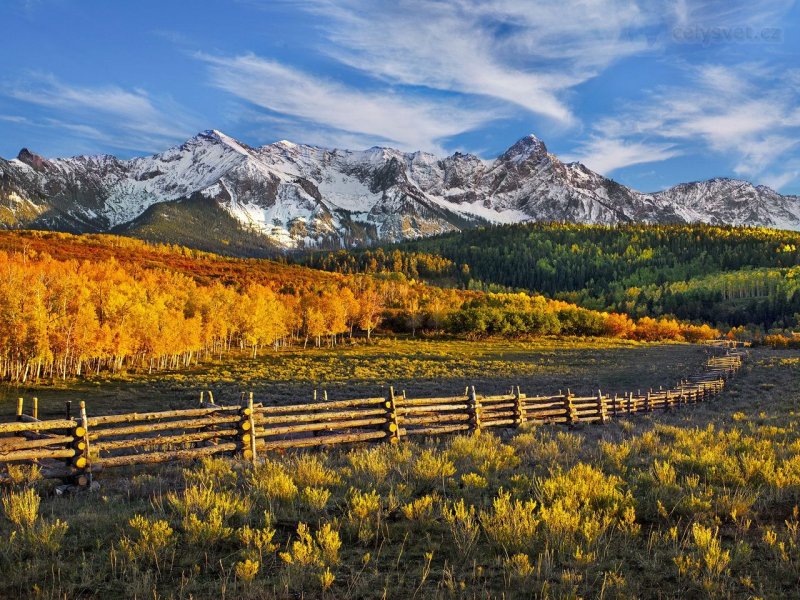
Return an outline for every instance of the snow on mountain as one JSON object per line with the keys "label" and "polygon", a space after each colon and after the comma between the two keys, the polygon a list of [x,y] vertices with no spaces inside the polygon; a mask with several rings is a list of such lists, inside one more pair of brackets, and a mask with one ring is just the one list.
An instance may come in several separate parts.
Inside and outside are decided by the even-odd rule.
{"label": "snow on mountain", "polygon": [[15,160],[0,160],[0,226],[42,228],[80,232],[135,229],[138,221],[155,203],[188,202],[199,196],[214,202],[248,233],[260,236],[283,248],[336,247],[413,238],[485,224],[539,220],[610,224],[624,222],[704,222],[800,229],[800,200],[748,182],[720,179],[684,184],[652,194],[638,192],[593,172],[580,163],[565,164],[548,152],[544,143],[533,135],[522,138],[492,162],[461,152],[442,159],[424,152],[405,153],[389,148],[376,147],[361,151],[333,150],[281,141],[254,149],[216,130],[208,130],[158,155],[125,160],[106,155],[47,160],[24,149]]}

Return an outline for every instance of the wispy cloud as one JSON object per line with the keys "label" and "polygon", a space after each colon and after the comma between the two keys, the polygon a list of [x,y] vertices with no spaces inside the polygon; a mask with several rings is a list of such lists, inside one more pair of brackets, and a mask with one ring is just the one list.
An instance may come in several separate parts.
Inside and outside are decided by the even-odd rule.
{"label": "wispy cloud", "polygon": [[580,146],[580,154],[568,154],[561,157],[566,161],[575,161],[582,162],[597,172],[607,174],[619,168],[640,164],[662,161],[680,155],[680,150],[672,143],[652,143],[644,141],[628,140],[621,138],[607,138],[594,136]]}
{"label": "wispy cloud", "polygon": [[390,3],[378,3],[367,0],[309,0],[301,4],[307,11],[321,17],[321,25],[331,43],[323,51],[354,68],[387,82],[485,96],[514,104],[562,124],[573,124],[576,118],[564,98],[565,91],[594,76],[616,60],[648,49],[648,42],[639,29],[654,18],[627,0],[567,0],[559,3],[517,2],[509,0],[461,0],[450,2],[422,0],[402,0]]}
{"label": "wispy cloud", "polygon": [[[567,0],[555,6],[546,3],[503,0],[460,0],[449,2],[425,0],[401,0],[391,3],[377,3],[366,0],[304,0],[290,5],[307,13],[323,32],[324,41],[313,48],[358,75],[337,80],[251,53],[228,56],[204,53],[195,55],[208,65],[213,85],[265,110],[294,119],[294,123],[282,129],[317,143],[364,139],[366,143],[388,143],[408,149],[441,150],[448,138],[513,114],[534,114],[560,129],[578,123],[566,99],[570,90],[621,58],[647,50],[650,44],[637,29],[652,22],[653,16],[626,0]],[[276,3],[249,0],[245,3],[272,9]]]}
{"label": "wispy cloud", "polygon": [[84,139],[99,141],[114,148],[137,151],[163,150],[166,145],[185,138],[195,132],[196,128],[191,119],[186,117],[187,111],[169,98],[154,98],[141,88],[127,89],[117,86],[77,86],[62,81],[50,74],[34,73],[28,75],[25,79],[3,84],[0,91],[5,96],[26,104],[39,106],[43,115],[29,118],[30,124],[65,130]]}
{"label": "wispy cloud", "polygon": [[[732,158],[734,173],[744,177],[757,177],[774,169],[782,156],[800,143],[800,121],[797,107],[800,102],[800,90],[790,82],[799,76],[794,72],[778,72],[761,64],[749,63],[731,66],[716,64],[687,67],[687,79],[682,85],[664,86],[650,91],[645,101],[623,106],[618,114],[598,121],[589,140],[580,146],[574,157],[591,167],[606,173],[625,166],[659,159],[660,151],[668,148],[664,158],[701,149]],[[610,160],[603,152],[606,148],[635,147],[640,145],[645,149],[641,158],[636,152],[615,154],[619,160]]]}
{"label": "wispy cloud", "polygon": [[[405,149],[421,149],[440,151],[440,140],[469,130],[499,116],[502,112],[495,109],[460,106],[457,101],[407,93],[401,94],[389,90],[365,91],[332,80],[314,76],[275,61],[248,54],[231,57],[224,57],[199,54],[199,58],[208,64],[213,84],[256,106],[301,120],[313,127],[324,127],[330,139],[332,130],[351,136],[358,135],[378,143],[396,144]],[[315,134],[313,142],[319,143],[319,136]]]}

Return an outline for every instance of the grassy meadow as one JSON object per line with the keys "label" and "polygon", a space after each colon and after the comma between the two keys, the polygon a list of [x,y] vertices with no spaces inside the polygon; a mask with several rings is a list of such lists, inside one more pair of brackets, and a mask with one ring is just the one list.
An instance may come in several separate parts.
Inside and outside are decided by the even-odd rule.
{"label": "grassy meadow", "polygon": [[478,393],[501,393],[518,384],[524,393],[549,393],[568,388],[574,392],[621,391],[671,384],[701,367],[705,349],[691,344],[660,344],[601,338],[553,338],[526,341],[498,339],[475,342],[459,339],[382,339],[331,348],[293,347],[276,351],[264,349],[254,360],[250,352],[234,352],[178,371],[150,375],[143,373],[99,376],[31,386],[0,385],[0,421],[14,415],[17,397],[39,397],[41,415],[49,417],[62,415],[65,400],[86,400],[90,414],[185,408],[197,402],[200,390],[212,390],[216,402],[238,403],[242,391],[254,391],[256,400],[266,404],[295,403],[312,399],[315,388],[320,396],[326,390],[331,400],[387,394],[390,384],[409,395],[430,396],[463,393],[465,385],[475,385]]}
{"label": "grassy meadow", "polygon": [[[255,467],[225,458],[193,464],[121,470],[100,475],[101,490],[62,498],[52,494],[52,481],[5,492],[0,527],[0,597],[63,598],[780,598],[796,596],[800,577],[800,352],[755,349],[741,372],[718,398],[707,404],[570,430],[557,426],[527,426],[517,430],[328,451],[273,453]],[[232,394],[239,382],[278,400],[290,397],[304,380],[325,381],[333,398],[393,383],[423,394],[471,383],[489,388],[518,384],[538,388],[614,389],[671,383],[703,359],[700,347],[600,344],[554,341],[528,343],[389,342],[332,353],[321,351],[265,356],[248,363],[199,365],[197,371],[148,381],[85,382],[78,388],[91,403],[112,409],[125,402],[164,406],[191,402],[195,390],[188,382],[229,381]],[[36,391],[54,403],[77,389],[69,387]],[[108,386],[129,391],[121,399]]]}

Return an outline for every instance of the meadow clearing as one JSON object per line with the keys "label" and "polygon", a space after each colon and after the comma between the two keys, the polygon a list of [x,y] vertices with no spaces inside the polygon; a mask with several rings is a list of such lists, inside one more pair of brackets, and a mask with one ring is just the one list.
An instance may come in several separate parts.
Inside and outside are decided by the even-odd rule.
{"label": "meadow clearing", "polygon": [[254,359],[248,351],[227,353],[222,360],[207,359],[190,368],[152,375],[142,372],[119,375],[90,376],[79,380],[56,381],[34,386],[0,385],[0,419],[8,420],[14,416],[16,398],[38,396],[43,419],[62,415],[65,400],[86,400],[90,414],[186,408],[197,402],[200,390],[212,390],[217,402],[238,403],[241,391],[254,392],[257,403],[274,404],[302,401],[326,390],[331,400],[385,394],[390,385],[411,395],[426,396],[463,392],[465,385],[475,385],[479,393],[504,393],[513,385],[519,385],[523,391],[548,393],[571,387],[573,392],[619,391],[670,384],[700,367],[706,351],[698,345],[649,343],[605,338],[541,338],[529,341],[493,339],[476,342],[460,339],[414,339],[401,337],[327,348],[292,347],[275,352],[267,350]]}
{"label": "meadow clearing", "polygon": [[[796,416],[800,406],[800,352],[755,349],[743,369],[714,402],[572,430],[557,426],[527,426],[519,430],[317,452],[290,452],[271,455],[255,468],[231,459],[103,473],[99,493],[53,497],[51,481],[21,486],[4,494],[0,554],[0,594],[7,597],[268,598],[500,598],[679,598],[690,597],[779,598],[795,595],[800,575],[800,440]],[[212,364],[199,367],[196,375],[219,378],[222,368],[231,370],[231,382],[252,372],[252,385],[268,370],[276,375],[272,390],[289,389],[312,373],[323,373],[332,397],[397,377],[440,386],[483,374],[482,384],[504,386],[521,377],[520,385],[608,387],[650,379],[654,385],[672,382],[702,357],[702,349],[686,345],[652,346],[582,342],[505,342],[478,346],[465,362],[463,342],[436,342],[415,357],[403,342],[387,342],[372,347],[348,349],[337,362],[325,353],[262,360],[236,367]],[[158,390],[168,402],[191,402],[186,372],[147,384],[133,380],[115,383],[132,389]],[[374,360],[365,381],[353,381],[352,371],[368,356],[385,354],[396,360]],[[68,390],[47,390],[55,404]]]}

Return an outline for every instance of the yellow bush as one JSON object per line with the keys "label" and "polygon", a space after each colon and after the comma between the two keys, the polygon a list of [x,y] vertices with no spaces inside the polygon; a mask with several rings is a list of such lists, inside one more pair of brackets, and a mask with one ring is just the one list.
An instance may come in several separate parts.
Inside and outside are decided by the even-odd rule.
{"label": "yellow bush", "polygon": [[290,465],[293,481],[299,487],[325,487],[337,484],[339,481],[339,477],[336,472],[326,466],[321,455],[308,453],[298,455],[292,460]]}
{"label": "yellow bush", "polygon": [[246,525],[236,530],[236,535],[246,551],[255,553],[259,556],[259,561],[263,563],[265,555],[272,553],[277,549],[277,545],[272,542],[276,532],[272,525],[272,518],[269,513],[265,513],[264,518],[264,527],[256,528]]}
{"label": "yellow bush", "polygon": [[304,487],[300,495],[300,500],[303,505],[314,511],[320,512],[325,509],[329,501],[331,494],[330,490],[320,487]]}
{"label": "yellow bush", "polygon": [[381,498],[374,489],[368,492],[363,492],[351,487],[348,500],[348,511],[347,515],[348,521],[356,530],[358,540],[363,543],[368,543],[377,535],[382,523],[382,513]]}
{"label": "yellow bush", "polygon": [[717,530],[706,527],[698,523],[693,523],[691,530],[691,538],[690,542],[691,550],[689,554],[679,554],[674,560],[681,576],[688,577],[710,592],[722,576],[726,574],[730,563],[730,552],[722,549]]}
{"label": "yellow bush", "polygon": [[270,501],[290,502],[296,498],[298,494],[298,488],[292,477],[288,472],[285,466],[280,463],[268,459],[254,470],[250,478],[250,485],[255,492]]}
{"label": "yellow bush", "polygon": [[187,540],[191,544],[201,547],[205,547],[225,541],[233,535],[233,529],[225,525],[222,511],[217,508],[212,508],[211,510],[203,514],[190,513],[184,517],[181,523],[183,529]]}
{"label": "yellow bush", "polygon": [[233,468],[233,462],[229,459],[210,457],[206,457],[201,460],[200,466],[192,469],[184,469],[184,477],[189,485],[198,485],[203,487],[215,489],[228,488],[233,486],[237,482],[238,476],[236,472]]}
{"label": "yellow bush", "polygon": [[413,464],[412,473],[415,479],[427,483],[441,482],[443,486],[446,479],[456,473],[456,469],[454,463],[450,460],[446,454],[433,449],[425,449],[419,456]]}
{"label": "yellow bush", "polygon": [[465,487],[472,488],[480,489],[484,489],[488,487],[488,482],[486,478],[476,473],[467,473],[461,476],[461,480]]}
{"label": "yellow bush", "polygon": [[480,529],[475,507],[471,505],[468,508],[463,498],[457,502],[443,506],[442,515],[445,521],[449,526],[455,545],[462,557],[468,556],[477,541]]}
{"label": "yellow bush", "polygon": [[508,554],[519,552],[529,552],[533,551],[539,529],[540,521],[537,515],[537,503],[532,500],[522,501],[518,499],[512,500],[510,493],[500,490],[492,505],[492,510],[480,510],[480,521],[490,541],[501,548]]}
{"label": "yellow bush", "polygon": [[434,494],[426,494],[402,506],[401,511],[406,519],[426,523],[432,520],[439,497]]}
{"label": "yellow bush", "polygon": [[260,565],[258,561],[254,561],[247,559],[248,560],[236,562],[235,571],[237,579],[248,584],[252,582],[258,574]]}
{"label": "yellow bush", "polygon": [[40,503],[40,498],[36,492],[29,488],[20,492],[12,492],[4,496],[2,500],[4,511],[7,518],[16,526],[21,529],[29,529],[33,527],[37,519]]}
{"label": "yellow bush", "polygon": [[235,516],[243,516],[250,512],[251,506],[249,499],[239,495],[232,491],[218,490],[201,485],[187,487],[182,493],[172,492],[167,493],[167,500],[174,511],[186,517],[191,514],[208,515],[215,512],[223,521]]}
{"label": "yellow bush", "polygon": [[461,470],[476,470],[482,474],[497,473],[511,469],[519,465],[520,459],[516,454],[513,446],[504,443],[496,436],[489,433],[485,433],[479,436],[472,435],[468,436],[464,435],[458,436],[453,439],[448,450],[449,457]]}
{"label": "yellow bush", "polygon": [[163,551],[173,542],[173,530],[166,520],[152,520],[145,516],[136,514],[127,524],[134,532],[133,537],[124,536],[120,542],[121,551],[132,561],[143,561],[152,560],[153,564],[158,568]]}

